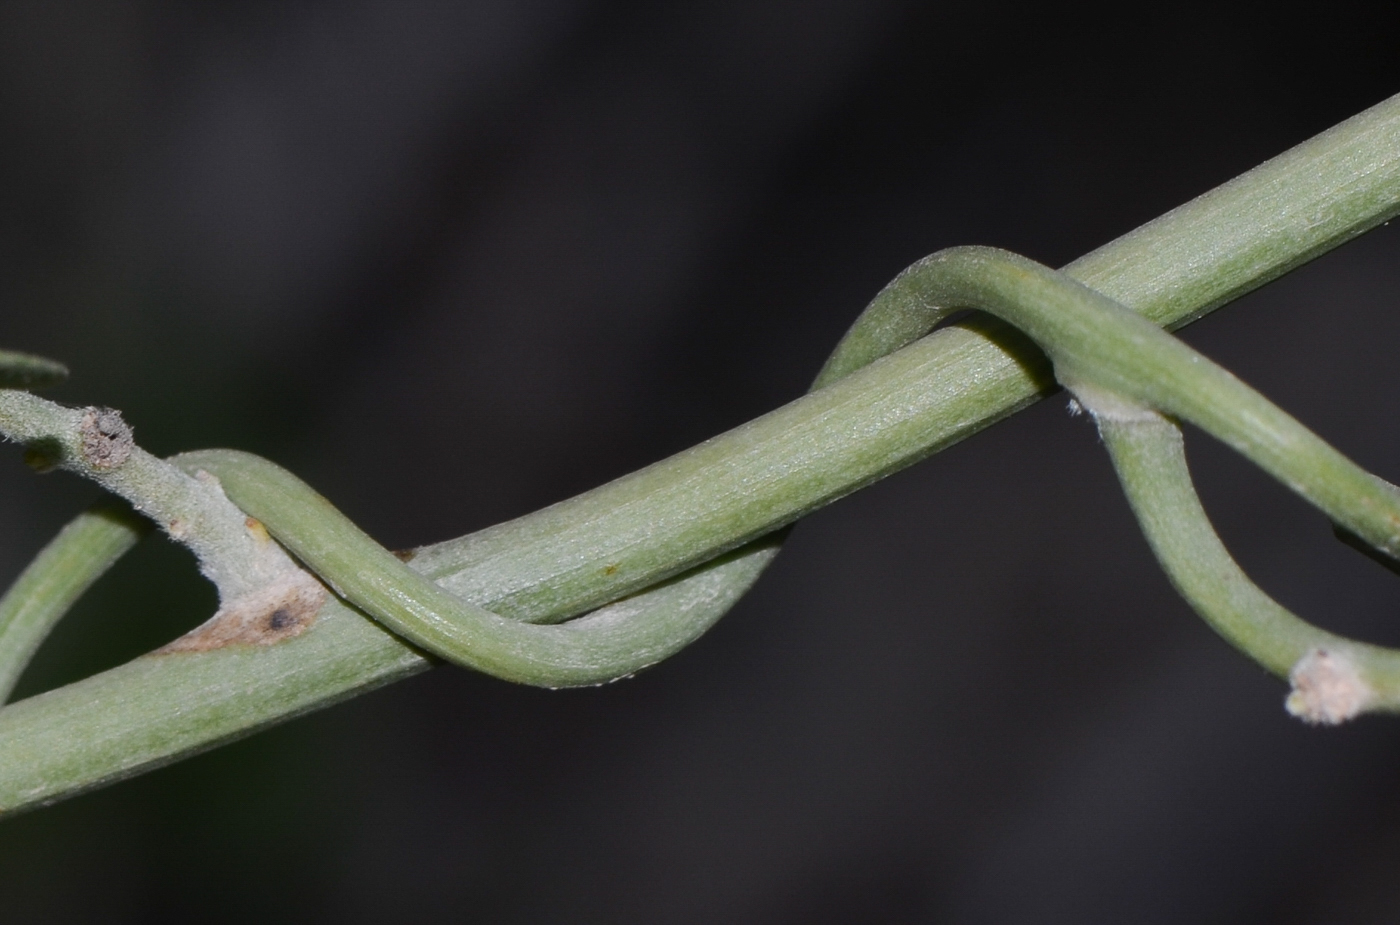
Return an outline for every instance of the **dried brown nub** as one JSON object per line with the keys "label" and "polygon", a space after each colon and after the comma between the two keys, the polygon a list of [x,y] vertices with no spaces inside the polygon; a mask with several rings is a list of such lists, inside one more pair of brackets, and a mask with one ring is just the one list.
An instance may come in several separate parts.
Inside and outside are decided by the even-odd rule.
{"label": "dried brown nub", "polygon": [[1344,653],[1317,648],[1306,653],[1292,668],[1289,677],[1293,689],[1285,704],[1289,713],[1311,724],[1335,725],[1355,717],[1372,704],[1374,693],[1362,676],[1353,660]]}
{"label": "dried brown nub", "polygon": [[132,430],[123,419],[119,411],[108,408],[88,407],[84,412],[79,428],[81,443],[81,453],[85,461],[95,469],[110,470],[121,466],[130,457],[134,444]]}

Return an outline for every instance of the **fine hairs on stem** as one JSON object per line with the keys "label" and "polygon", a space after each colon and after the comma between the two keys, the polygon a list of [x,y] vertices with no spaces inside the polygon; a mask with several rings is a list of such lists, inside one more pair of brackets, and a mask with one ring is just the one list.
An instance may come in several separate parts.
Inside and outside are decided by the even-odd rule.
{"label": "fine hairs on stem", "polygon": [[[383,549],[293,475],[250,454],[210,449],[161,461],[140,449],[121,414],[106,408],[69,409],[24,392],[62,378],[62,366],[23,354],[0,354],[0,432],[25,446],[35,466],[65,469],[95,480],[194,553],[220,593],[220,610],[204,627],[126,665],[0,710],[0,812],[45,804],[153,767],[424,669],[435,656],[522,683],[553,687],[605,683],[653,664],[693,641],[743,594],[774,556],[786,526],[811,511],[946,447],[1064,384],[1095,418],[1143,530],[1182,595],[1231,643],[1294,686],[1288,708],[1308,721],[1328,723],[1400,705],[1400,654],[1327,634],[1282,609],[1243,575],[1213,533],[1190,484],[1176,419],[1190,420],[1239,451],[1382,555],[1400,553],[1400,502],[1387,484],[1360,469],[1259,395],[1167,333],[1400,212],[1400,96],[1367,111],[1057,271],[993,248],[953,248],[917,262],[883,290],[842,341],[807,396],[699,446],[538,513],[414,552],[407,563]],[[48,628],[141,531],[132,514],[93,511],[50,543],[0,604],[0,663],[7,690]],[[998,347],[1002,322],[1027,334],[1045,354]],[[976,308],[1003,320],[977,319],[928,334],[949,311]]]}

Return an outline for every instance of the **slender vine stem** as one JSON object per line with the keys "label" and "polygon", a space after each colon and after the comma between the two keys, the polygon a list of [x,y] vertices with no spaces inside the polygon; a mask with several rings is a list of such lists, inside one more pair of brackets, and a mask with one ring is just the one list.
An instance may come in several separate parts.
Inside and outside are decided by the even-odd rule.
{"label": "slender vine stem", "polygon": [[0,703],[4,703],[38,646],[79,597],[148,531],[151,522],[134,515],[128,507],[103,500],[69,523],[23,572],[0,601]]}
{"label": "slender vine stem", "polygon": [[1237,565],[1211,526],[1190,480],[1180,427],[1161,415],[1148,413],[1132,416],[1099,416],[1098,425],[1128,499],[1157,557],[1179,593],[1223,637],[1275,675],[1290,678],[1294,689],[1287,701],[1289,711],[1310,722],[1334,724],[1349,719],[1364,710],[1394,712],[1400,709],[1400,652],[1351,640],[1322,630],[1298,618],[1256,586]]}
{"label": "slender vine stem", "polygon": [[[1056,375],[1115,435],[1128,428],[1175,429],[1157,410],[1179,414],[1235,447],[1354,533],[1389,551],[1400,547],[1400,497],[1386,483],[1366,473],[1258,393],[1151,322],[1060,273],[1004,251],[973,247],[949,249],[917,262],[888,285],[860,317],[843,343],[876,344],[881,331],[929,331],[954,310],[973,308],[993,313],[1032,336],[1053,360]],[[557,626],[537,626],[503,617],[461,599],[400,562],[292,474],[258,457],[231,451],[208,451],[183,457],[186,468],[215,474],[236,504],[261,520],[282,543],[344,598],[410,642],[452,662],[515,681],[553,687],[609,681],[631,673],[688,643],[719,614],[706,609],[703,621],[671,606],[639,606],[623,617],[607,608]],[[1268,634],[1280,624],[1271,600],[1265,609],[1235,609],[1230,638],[1267,667],[1278,669],[1276,643]],[[1338,640],[1294,618],[1292,639],[1305,637],[1305,649],[1336,645]],[[1400,688],[1400,655],[1388,653],[1369,662],[1391,688]],[[678,583],[723,586],[724,579],[708,566]],[[1180,472],[1166,482],[1181,485],[1186,463],[1176,444],[1161,444],[1163,459],[1179,461]],[[742,587],[710,599],[736,600],[762,565],[734,576]],[[1186,560],[1195,568],[1219,572],[1203,555]],[[1216,600],[1199,593],[1193,598],[1212,615]],[[1123,474],[1130,489],[1145,479],[1132,477],[1142,463]],[[846,351],[839,346],[830,365],[841,370]],[[767,552],[725,560],[727,569]],[[1149,484],[1138,491],[1155,497]]]}
{"label": "slender vine stem", "polygon": [[213,473],[236,504],[266,525],[275,537],[343,598],[412,644],[452,662],[512,681],[553,688],[601,684],[628,676],[671,655],[701,635],[747,591],[777,550],[779,539],[772,536],[714,560],[683,576],[566,622],[542,625],[504,617],[455,595],[407,565],[375,541],[295,475],[259,457],[235,451],[215,450],[186,454],[179,460],[186,468]]}
{"label": "slender vine stem", "polygon": [[[862,348],[858,337],[824,374],[823,383],[868,363],[834,384],[699,447],[535,515],[421,551],[410,565],[462,598],[508,618],[555,623],[699,566],[958,440],[1029,403],[1052,386],[1043,358],[1005,325],[975,320],[915,341],[920,332],[897,324]],[[263,646],[242,643],[168,650],[0,710],[0,807],[11,809],[50,802],[316,708],[425,667],[425,657],[332,598],[304,631]],[[1400,103],[1397,97],[1367,112],[1064,268],[1064,273],[1160,324],[1179,325],[1393,216],[1400,207]],[[875,363],[880,350],[902,343],[909,346]]]}

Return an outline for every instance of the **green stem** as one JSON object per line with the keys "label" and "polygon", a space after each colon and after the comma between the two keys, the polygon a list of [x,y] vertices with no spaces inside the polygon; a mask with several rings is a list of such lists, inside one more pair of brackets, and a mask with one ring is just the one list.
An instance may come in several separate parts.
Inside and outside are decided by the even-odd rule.
{"label": "green stem", "polygon": [[134,508],[196,554],[203,574],[217,586],[222,603],[230,604],[275,582],[302,574],[280,548],[246,528],[246,515],[227,500],[218,487],[144,451],[134,443],[132,430],[115,410],[103,408],[69,408],[22,391],[0,389],[0,435],[25,443],[29,456],[47,468],[63,468],[91,480],[116,495],[130,501]]}
{"label": "green stem", "polygon": [[[412,644],[455,663],[511,681],[553,688],[595,685],[625,677],[666,658],[699,637],[743,595],[774,556],[781,540],[773,536],[711,561],[687,575],[655,586],[651,575],[648,590],[559,625],[538,625],[504,617],[452,594],[378,544],[314,490],[291,473],[260,457],[235,451],[217,450],[185,454],[177,459],[186,469],[207,471],[218,477],[231,500],[266,525],[272,535],[341,596]],[[577,598],[589,591],[568,589]]]}
{"label": "green stem", "polygon": [[0,600],[0,704],[7,700],[18,678],[40,644],[79,597],[149,530],[149,522],[134,515],[127,506],[104,501],[74,519],[45,547]]}
{"label": "green stem", "polygon": [[[993,313],[1030,335],[1053,359],[1057,377],[1103,421],[1162,420],[1151,408],[1179,414],[1233,445],[1346,527],[1386,549],[1400,548],[1400,497],[1243,383],[1149,321],[1065,276],[1017,255],[988,248],[951,248],[919,261],[892,281],[857,321],[844,342],[875,344],[881,331],[930,330],[952,311],[970,307]],[[182,458],[185,468],[213,472],[237,506],[259,518],[275,536],[341,596],[412,643],[453,662],[514,681],[553,687],[598,683],[635,672],[700,635],[684,614],[647,608],[623,620],[604,610],[559,626],[538,626],[502,617],[457,596],[401,563],[294,475],[256,456],[230,451],[207,451]],[[753,472],[726,466],[696,466],[693,454],[682,454],[648,469],[659,486],[645,495],[648,516],[657,520],[690,518],[687,552],[713,554],[716,539],[742,535],[732,511],[715,525],[695,513],[691,481],[720,493],[733,478],[732,493],[752,492]],[[584,600],[605,586],[596,571],[559,572],[525,577],[533,590],[548,586],[555,595]],[[551,531],[548,561],[567,563],[580,552]],[[473,590],[481,597],[508,601],[510,585],[484,586],[478,581]],[[612,573],[644,571],[645,565],[625,555],[610,567]],[[625,492],[626,478],[594,493],[594,500]],[[518,559],[502,562],[504,574],[519,584]],[[686,581],[724,582],[704,567]],[[627,501],[611,498],[612,508],[627,517]],[[744,572],[745,588],[762,568],[761,564]],[[481,569],[480,563],[456,573],[456,581]],[[633,551],[654,556],[654,543]],[[644,574],[648,582],[663,574],[654,568]],[[719,615],[706,613],[705,627]]]}
{"label": "green stem", "polygon": [[[1057,377],[1096,415],[1138,516],[1165,567],[1191,603],[1233,643],[1278,675],[1295,672],[1295,713],[1334,723],[1372,707],[1400,708],[1380,692],[1400,692],[1400,653],[1361,645],[1318,630],[1284,610],[1248,580],[1215,537],[1191,486],[1178,429],[1159,410],[1181,415],[1236,447],[1349,529],[1392,551],[1399,545],[1400,498],[1390,486],[1364,472],[1258,393],[1144,318],[1057,272],[1007,252],[975,247],[950,249],[921,260],[896,278],[860,317],[844,343],[876,343],[869,331],[930,330],[952,311],[971,307],[995,314],[1029,334],[1052,357]],[[292,474],[252,455],[209,450],[187,456],[182,464],[214,472],[237,505],[261,519],[279,540],[346,599],[404,638],[446,659],[515,681],[551,686],[601,682],[631,673],[698,636],[719,613],[694,618],[670,608],[638,609],[622,618],[605,609],[559,626],[538,626],[507,619],[465,602],[402,564]],[[1309,685],[1296,672],[1308,652],[1325,653],[1329,696],[1308,698]],[[728,587],[722,572],[755,557],[742,555],[718,567],[702,566],[678,585],[705,580],[726,591],[724,608],[743,591]],[[688,495],[661,490],[648,496],[649,511],[663,518],[687,505]],[[690,461],[685,454],[652,467],[673,487]],[[585,598],[588,575],[554,590]],[[762,568],[761,563],[743,573],[744,589]],[[703,472],[710,485],[723,480],[724,472]],[[832,365],[839,369],[845,351],[839,347]],[[504,587],[484,592],[504,600]],[[613,570],[636,565],[623,560]]]}
{"label": "green stem", "polygon": [[[1006,326],[973,322],[938,332],[830,386],[663,464],[518,521],[422,551],[413,564],[464,598],[506,615],[544,621],[564,619],[729,550],[975,432],[1031,402],[1051,385],[1042,359]],[[277,645],[152,656],[0,710],[0,807],[15,808],[53,801],[327,704],[425,667],[422,656],[333,601],[309,631]],[[1390,100],[1065,268],[1069,275],[1161,324],[1181,324],[1395,215],[1400,208],[1400,103]],[[672,514],[659,517],[650,500],[660,492],[673,500]],[[495,587],[497,596],[472,592],[478,587]]]}
{"label": "green stem", "polygon": [[[1191,482],[1179,427],[1160,415],[1147,415],[1133,419],[1100,418],[1098,424],[1125,492],[1151,547],[1175,588],[1218,633],[1273,674],[1293,679],[1295,690],[1288,703],[1290,711],[1313,722],[1337,723],[1365,710],[1400,711],[1400,652],[1347,639],[1314,627],[1291,613],[1258,588],[1234,561],[1212,527]],[[1318,672],[1319,662],[1332,667],[1327,686],[1308,688],[1306,672]]]}
{"label": "green stem", "polygon": [[63,364],[39,356],[11,351],[0,350],[0,389],[35,389],[57,384],[65,380],[70,372]]}
{"label": "green stem", "polygon": [[888,328],[929,328],[957,308],[975,308],[994,313],[1030,336],[1053,360],[1056,378],[1101,418],[1142,416],[1144,408],[1184,418],[1224,441],[1378,550],[1400,554],[1400,496],[1390,484],[1366,472],[1249,386],[1146,319],[1070,278],[1019,256],[990,248],[951,248],[918,261],[888,285],[869,308],[861,323]]}

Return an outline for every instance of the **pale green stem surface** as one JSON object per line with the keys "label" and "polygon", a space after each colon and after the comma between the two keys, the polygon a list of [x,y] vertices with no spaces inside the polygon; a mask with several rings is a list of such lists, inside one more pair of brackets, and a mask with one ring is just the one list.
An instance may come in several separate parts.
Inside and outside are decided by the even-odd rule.
{"label": "pale green stem surface", "polygon": [[127,507],[103,501],[73,520],[41,551],[0,600],[0,704],[7,700],[19,676],[38,647],[78,598],[150,529],[149,522],[133,514]]}
{"label": "pale green stem surface", "polygon": [[987,248],[954,248],[920,260],[890,283],[866,311],[861,323],[914,329],[930,326],[962,306],[992,312],[1032,336],[1053,360],[1056,375],[1096,417],[1126,492],[1159,559],[1184,596],[1222,635],[1269,670],[1294,682],[1289,710],[1312,722],[1337,723],[1366,710],[1400,710],[1400,652],[1348,640],[1309,625],[1274,602],[1245,576],[1216,537],[1192,487],[1178,428],[1163,412],[1188,420],[1228,443],[1358,537],[1393,556],[1400,547],[1400,491],[1360,468],[1250,387],[1141,316],[1068,278],[1016,255]]}
{"label": "pale green stem surface", "polygon": [[[940,449],[1029,403],[1050,384],[1042,362],[1004,327],[971,323],[937,333],[831,386],[674,458],[535,515],[424,551],[413,564],[465,598],[507,616],[546,621],[566,618],[704,561]],[[421,655],[333,601],[310,631],[279,645],[149,657],[0,711],[0,807],[15,808],[50,801],[128,775],[403,676],[426,665]],[[1400,207],[1400,101],[1392,99],[1070,265],[1066,273],[1161,324],[1181,324],[1393,216]],[[654,498],[678,499],[675,516],[652,516]],[[471,593],[479,585],[499,588],[499,596]]]}
{"label": "pale green stem surface", "polygon": [[1400,711],[1400,652],[1340,637],[1303,621],[1259,589],[1237,565],[1213,529],[1192,485],[1179,426],[1156,414],[1129,420],[1099,418],[1098,425],[1127,497],[1156,556],[1179,594],[1224,638],[1276,676],[1287,677],[1311,653],[1323,652],[1346,659],[1354,667],[1363,686],[1350,712],[1336,714],[1310,713],[1296,706],[1297,693],[1290,700],[1290,708],[1314,722],[1339,722],[1362,710]]}
{"label": "pale green stem surface", "polygon": [[0,435],[25,443],[29,455],[48,468],[61,468],[79,474],[132,503],[135,509],[196,553],[203,574],[215,584],[224,602],[258,591],[279,578],[302,574],[276,545],[260,541],[245,529],[246,516],[215,487],[135,446],[130,428],[113,409],[66,407],[22,391],[0,389]]}
{"label": "pale green stem surface", "polygon": [[[1102,419],[1161,419],[1146,408],[1175,412],[1232,444],[1358,535],[1373,539],[1380,548],[1395,548],[1400,499],[1388,485],[1364,472],[1258,393],[1151,322],[1064,275],[1008,252],[973,247],[949,249],[917,262],[888,285],[855,324],[847,341],[870,343],[865,330],[931,329],[951,312],[969,307],[991,312],[1029,334],[1053,358],[1057,376]],[[514,681],[552,687],[605,682],[646,667],[699,635],[680,614],[659,610],[621,620],[606,609],[557,626],[535,626],[500,616],[463,600],[414,571],[366,535],[305,483],[264,459],[232,451],[204,451],[180,459],[187,469],[213,472],[236,504],[263,522],[271,532],[339,594],[407,640],[450,661]],[[693,516],[692,491],[661,488],[646,495],[649,516],[662,522]],[[478,597],[506,601],[512,586],[486,583],[501,575],[476,562],[454,573],[455,584],[475,576]],[[694,460],[684,454],[651,468],[669,486],[684,486]],[[598,576],[569,572],[554,588],[556,595],[585,598]],[[731,473],[710,465],[697,473],[712,491],[724,491]],[[732,515],[723,522],[723,536],[743,535]],[[611,574],[637,566],[625,558],[610,566]],[[685,581],[717,580],[708,567]],[[746,472],[732,490],[738,494],[751,483]],[[555,560],[568,560],[570,551],[555,549]],[[691,524],[697,532],[707,529],[703,519]],[[833,363],[839,365],[844,351],[838,347]]]}
{"label": "pale green stem surface", "polygon": [[1390,484],[1368,473],[1243,382],[1146,319],[1070,278],[1019,256],[989,248],[951,248],[918,261],[892,281],[866,311],[872,324],[887,320],[887,327],[931,327],[956,308],[976,308],[996,314],[1033,338],[1053,360],[1056,378],[1102,417],[1140,415],[1145,408],[1185,418],[1225,442],[1378,550],[1400,554],[1400,496]]}
{"label": "pale green stem surface", "polygon": [[[227,450],[188,453],[176,459],[188,469],[214,473],[233,502],[266,525],[273,535],[343,598],[369,614],[409,642],[457,664],[512,681],[553,688],[595,685],[622,678],[664,659],[700,636],[744,594],[776,552],[779,540],[771,538],[711,562],[691,574],[557,625],[538,625],[504,617],[450,593],[382,547],[295,475],[255,455]],[[501,593],[488,591],[489,599],[503,600]]]}

